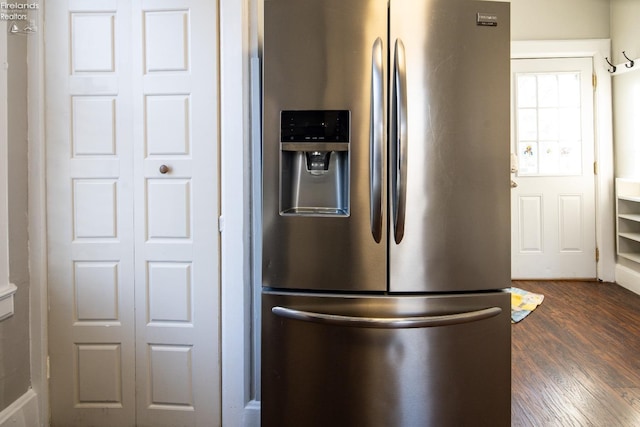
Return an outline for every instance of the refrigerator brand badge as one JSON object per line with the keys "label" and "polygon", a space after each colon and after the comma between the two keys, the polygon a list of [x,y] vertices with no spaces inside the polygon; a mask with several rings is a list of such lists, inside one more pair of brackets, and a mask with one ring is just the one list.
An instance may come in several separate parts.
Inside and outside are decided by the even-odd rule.
{"label": "refrigerator brand badge", "polygon": [[498,24],[498,17],[496,14],[486,13],[479,13],[481,12],[477,13],[477,25],[482,26],[497,26]]}

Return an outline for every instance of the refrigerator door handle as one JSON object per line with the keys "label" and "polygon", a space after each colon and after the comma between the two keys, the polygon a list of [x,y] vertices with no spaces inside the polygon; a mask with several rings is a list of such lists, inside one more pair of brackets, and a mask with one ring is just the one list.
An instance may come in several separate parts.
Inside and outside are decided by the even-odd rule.
{"label": "refrigerator door handle", "polygon": [[393,80],[393,88],[391,138],[391,157],[393,170],[391,174],[392,184],[392,192],[394,235],[394,239],[397,245],[402,241],[404,235],[406,203],[408,132],[407,117],[407,89],[405,48],[401,39],[396,39],[395,46]]}
{"label": "refrigerator door handle", "polygon": [[340,326],[366,328],[391,329],[425,328],[455,325],[474,322],[490,318],[499,315],[503,310],[499,307],[492,307],[474,311],[451,314],[427,316],[389,318],[383,318],[348,316],[332,314],[304,311],[283,307],[277,306],[272,308],[272,313],[277,316],[290,319],[325,324]]}
{"label": "refrigerator door handle", "polygon": [[372,50],[371,84],[370,127],[370,172],[370,219],[372,236],[377,243],[381,242],[382,230],[382,193],[383,157],[384,135],[384,88],[383,65],[383,44],[381,38],[378,37],[374,42]]}

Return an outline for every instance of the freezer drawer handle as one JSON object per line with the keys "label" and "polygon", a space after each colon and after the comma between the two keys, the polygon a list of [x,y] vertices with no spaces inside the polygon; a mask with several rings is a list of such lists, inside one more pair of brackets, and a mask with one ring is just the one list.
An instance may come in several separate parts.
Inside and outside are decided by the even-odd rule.
{"label": "freezer drawer handle", "polygon": [[290,319],[342,326],[366,328],[394,329],[422,328],[454,325],[468,323],[487,319],[499,315],[503,310],[499,307],[492,307],[475,311],[452,314],[428,316],[390,318],[378,318],[346,316],[331,314],[304,311],[283,307],[277,306],[272,308],[272,313],[278,316]]}

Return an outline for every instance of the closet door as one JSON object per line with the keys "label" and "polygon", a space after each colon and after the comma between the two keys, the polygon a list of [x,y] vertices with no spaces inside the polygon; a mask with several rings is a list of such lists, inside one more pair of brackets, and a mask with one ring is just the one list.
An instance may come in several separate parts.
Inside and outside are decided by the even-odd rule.
{"label": "closet door", "polygon": [[216,3],[204,0],[134,0],[134,142],[136,338],[137,412],[139,426],[216,426],[219,418],[218,308],[217,143],[217,106]]}
{"label": "closet door", "polygon": [[133,154],[131,68],[130,62],[131,14],[126,2],[109,1],[91,2],[74,0],[45,8],[46,104],[48,263],[50,396],[52,426],[133,426],[135,417],[134,310]]}
{"label": "closet door", "polygon": [[50,389],[52,426],[209,426],[219,424],[220,407],[217,198],[217,10],[206,0],[181,1],[71,0],[45,9],[47,175]]}

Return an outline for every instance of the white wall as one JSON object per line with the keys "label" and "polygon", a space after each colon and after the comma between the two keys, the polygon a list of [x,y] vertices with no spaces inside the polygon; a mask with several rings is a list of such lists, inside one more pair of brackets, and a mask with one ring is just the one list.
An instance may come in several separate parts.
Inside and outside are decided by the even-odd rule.
{"label": "white wall", "polygon": [[[640,112],[640,63],[637,71],[631,72],[613,77],[613,91],[615,176],[624,178],[640,179]],[[637,21],[640,16],[640,2],[636,0],[611,0],[611,20],[612,62],[616,65],[627,61],[622,54],[622,50],[632,59],[640,57],[640,28]],[[616,282],[640,294],[640,264],[618,257],[616,269]]]}
{"label": "white wall", "polygon": [[[640,72],[636,71],[613,77],[614,119],[615,168],[617,177],[640,179],[640,120]],[[638,26],[638,17],[640,17],[640,2],[636,0],[612,0],[611,15],[612,61],[615,65],[626,61],[622,53],[624,50],[630,58],[640,57],[640,26]]]}

